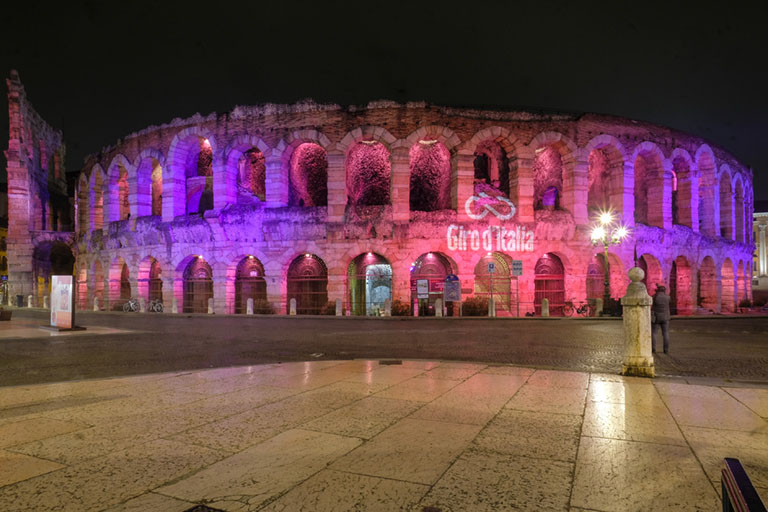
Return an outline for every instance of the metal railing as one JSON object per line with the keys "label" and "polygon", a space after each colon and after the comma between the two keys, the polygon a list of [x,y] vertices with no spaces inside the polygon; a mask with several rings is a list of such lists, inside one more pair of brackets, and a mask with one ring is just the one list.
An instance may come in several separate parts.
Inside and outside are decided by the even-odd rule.
{"label": "metal railing", "polygon": [[766,508],[739,460],[734,458],[725,458],[721,481],[722,487],[722,508],[723,512],[766,512]]}

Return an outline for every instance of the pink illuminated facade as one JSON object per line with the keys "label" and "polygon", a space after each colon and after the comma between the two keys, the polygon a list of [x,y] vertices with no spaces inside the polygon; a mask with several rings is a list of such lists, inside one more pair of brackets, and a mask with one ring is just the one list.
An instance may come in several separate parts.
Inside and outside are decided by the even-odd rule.
{"label": "pink illuminated facade", "polygon": [[[380,314],[387,299],[401,301],[413,312],[418,281],[426,282],[429,298],[422,302],[421,314],[432,314],[448,274],[458,275],[463,297],[494,295],[499,316],[537,312],[544,296],[556,315],[566,300],[582,301],[602,296],[603,255],[590,241],[590,224],[596,211],[611,208],[630,229],[629,239],[609,252],[612,297],[621,297],[627,287],[626,271],[637,263],[647,271],[647,284],[667,283],[678,314],[734,311],[740,300],[751,296],[753,173],[726,152],[692,136],[663,127],[607,116],[503,112],[445,108],[419,103],[399,104],[382,101],[358,109],[311,103],[236,108],[228,114],[192,117],[135,133],[88,159],[77,183],[76,212],[77,275],[81,307],[91,309],[96,296],[101,308],[115,308],[128,298],[162,299],[168,312],[175,299],[179,312],[206,312],[209,297],[215,313],[245,313],[247,298],[253,298],[256,312],[287,313],[290,298],[296,298],[298,314],[327,313],[338,298],[352,315]],[[516,283],[511,271],[513,259],[522,261],[523,272]]]}

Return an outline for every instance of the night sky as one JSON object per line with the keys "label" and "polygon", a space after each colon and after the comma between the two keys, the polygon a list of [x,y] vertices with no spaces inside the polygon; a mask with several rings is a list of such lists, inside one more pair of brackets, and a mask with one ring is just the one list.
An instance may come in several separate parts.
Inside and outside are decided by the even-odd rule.
{"label": "night sky", "polygon": [[[249,2],[242,6],[227,3],[57,2],[49,6],[6,4],[0,17],[0,71],[5,79],[12,68],[18,69],[31,101],[46,120],[63,131],[68,148],[67,170],[77,172],[86,156],[138,129],[198,113],[227,112],[236,104],[289,103],[305,98],[343,104],[363,104],[375,99],[412,100],[454,106],[529,107],[572,112],[598,112],[653,122],[689,132],[722,146],[755,170],[755,199],[768,199],[768,66],[765,21],[757,12],[722,1],[716,4],[669,2],[659,4],[612,2],[603,6],[574,0],[563,2],[380,2]],[[7,148],[7,97],[3,82],[0,145]],[[5,161],[0,155],[0,182],[5,180]]]}

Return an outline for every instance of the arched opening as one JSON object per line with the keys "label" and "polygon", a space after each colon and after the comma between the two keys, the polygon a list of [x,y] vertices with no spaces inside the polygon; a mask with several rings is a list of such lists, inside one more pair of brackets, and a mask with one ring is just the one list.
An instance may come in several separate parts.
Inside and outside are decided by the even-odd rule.
{"label": "arched opening", "polygon": [[376,141],[367,140],[358,142],[352,146],[347,155],[346,162],[348,205],[356,206],[386,205],[390,203],[390,191],[391,171],[389,151],[384,145]]}
{"label": "arched opening", "polygon": [[98,300],[99,309],[102,310],[105,308],[105,276],[103,267],[100,261],[96,260],[93,266],[93,297]]}
{"label": "arched opening", "polygon": [[709,255],[703,259],[698,272],[698,281],[697,304],[698,307],[713,313],[717,312],[718,301],[717,298],[717,279],[714,261]]}
{"label": "arched opening", "polygon": [[390,264],[384,256],[370,252],[357,256],[348,266],[348,284],[350,309],[353,315],[380,316],[385,307],[385,301],[392,298],[392,269]]}
{"label": "arched opening", "polygon": [[727,239],[733,239],[733,199],[731,183],[731,178],[728,172],[723,172],[720,177],[719,187],[720,195],[720,236]]}
{"label": "arched opening", "polygon": [[604,255],[600,254],[595,254],[588,265],[586,280],[586,295],[587,299],[592,299],[603,298],[604,294],[604,282],[605,272]]}
{"label": "arched opening", "polygon": [[651,295],[655,294],[656,285],[664,283],[662,268],[658,259],[649,254],[643,254],[638,260],[638,266],[643,270],[645,275],[642,281],[646,286],[647,292]]}
{"label": "arched opening", "polygon": [[561,155],[557,149],[550,145],[541,147],[535,150],[535,155],[533,167],[534,179],[534,210],[554,210],[561,209],[561,198],[563,187],[563,163]]}
{"label": "arched opening", "polygon": [[474,154],[474,177],[475,193],[484,192],[494,196],[500,193],[509,198],[510,190],[510,174],[508,157],[503,147],[496,141],[488,139],[479,143],[475,149]]}
{"label": "arched opening", "polygon": [[[418,316],[435,316],[435,302],[438,298],[442,298],[445,279],[448,275],[453,273],[451,263],[443,254],[435,252],[429,252],[418,257],[416,261],[412,264],[410,271],[411,275],[411,302],[413,309],[418,308]],[[419,281],[423,281],[426,287],[428,297],[419,299],[418,295],[419,285]]]}
{"label": "arched opening", "polygon": [[153,165],[151,175],[151,214],[154,216],[162,216],[162,205],[163,183],[162,168],[158,161],[152,158],[152,163]]}
{"label": "arched opening", "polygon": [[287,276],[287,311],[290,312],[290,299],[296,299],[296,314],[320,314],[326,306],[328,301],[327,292],[328,274],[327,267],[323,261],[315,255],[307,253],[295,258],[289,266]]}
{"label": "arched opening", "polygon": [[163,288],[162,275],[162,269],[160,263],[154,258],[149,256],[140,263],[139,267],[137,283],[138,287],[138,296],[145,298],[148,301],[156,300],[162,302],[163,298],[162,293]]}
{"label": "arched opening", "polygon": [[210,141],[202,136],[192,135],[183,141],[186,148],[184,163],[184,168],[186,188],[186,214],[202,213],[213,208],[213,151]]}
{"label": "arched opening", "polygon": [[610,197],[612,165],[612,152],[619,153],[614,148],[606,147],[593,149],[588,156],[588,196],[587,207],[591,214],[601,211],[606,211],[612,207]]}
{"label": "arched opening", "polygon": [[33,251],[33,272],[37,287],[37,306],[42,308],[43,302],[43,296],[50,295],[51,285],[51,276],[56,275],[66,275],[73,276],[75,259],[72,251],[70,247],[64,243],[60,242],[43,242],[36,246]]}
{"label": "arched opening", "polygon": [[549,311],[551,316],[562,316],[565,299],[565,273],[563,264],[559,257],[552,253],[546,253],[537,262],[535,266],[535,272],[534,287],[535,291],[534,300],[535,313],[541,316],[541,304],[543,299],[547,298],[549,302]]}
{"label": "arched opening", "polygon": [[253,147],[244,151],[240,156],[237,163],[237,184],[238,202],[243,203],[254,197],[262,201],[266,201],[266,171],[265,158],[262,152],[257,148]]}
{"label": "arched opening", "polygon": [[86,268],[80,268],[77,273],[77,308],[81,310],[88,309],[88,272]]}
{"label": "arched opening", "polygon": [[664,227],[663,168],[663,164],[659,155],[649,151],[639,154],[635,160],[634,167],[635,222],[658,227]]}
{"label": "arched opening", "polygon": [[87,233],[90,231],[89,216],[89,195],[88,182],[83,173],[78,185],[78,195],[77,199],[78,209],[78,217],[79,231],[82,233]]}
{"label": "arched opening", "polygon": [[123,263],[120,274],[120,292],[119,297],[122,301],[126,301],[131,299],[131,290],[130,275],[129,270],[127,264]]}
{"label": "arched opening", "polygon": [[90,192],[91,198],[91,204],[90,213],[92,217],[93,230],[103,229],[103,176],[100,169],[93,169],[92,184]]}
{"label": "arched opening", "polygon": [[162,167],[159,161],[155,158],[149,156],[142,159],[138,164],[136,171],[137,188],[136,195],[137,206],[136,207],[137,216],[140,217],[150,215],[162,216]]}
{"label": "arched opening", "polygon": [[699,230],[703,235],[711,237],[716,236],[718,231],[715,226],[715,164],[713,156],[709,151],[702,151],[697,161],[697,165],[700,175],[698,196],[699,200],[698,215],[699,213]]}
{"label": "arched opening", "polygon": [[118,163],[118,179],[117,183],[118,191],[119,213],[119,220],[127,220],[130,216],[130,204],[129,195],[128,172],[126,168],[122,164]]}
{"label": "arched opening", "polygon": [[735,236],[734,240],[741,243],[745,243],[744,214],[744,191],[741,180],[737,179],[735,184],[734,197]]}
{"label": "arched opening", "polygon": [[736,285],[735,282],[734,266],[730,259],[726,258],[721,268],[721,312],[726,313],[733,313],[735,310],[735,299],[736,295],[735,290]]}
{"label": "arched opening", "polygon": [[208,300],[213,298],[213,289],[212,270],[210,266],[203,258],[198,256],[192,259],[187,265],[183,273],[183,296],[182,300],[184,313],[207,313],[208,309]]}
{"label": "arched opening", "polygon": [[247,256],[241,260],[236,269],[235,284],[235,299],[234,314],[245,314],[247,311],[247,305],[248,299],[253,299],[254,305],[254,310],[262,310],[264,304],[267,300],[267,293],[265,275],[263,266],[259,260],[253,256]]}
{"label": "arched opening", "polygon": [[737,299],[738,301],[737,306],[743,301],[748,299],[747,294],[747,275],[746,277],[744,262],[740,261],[737,268],[737,280],[736,284],[737,288]]}
{"label": "arched opening", "polygon": [[450,153],[443,144],[435,140],[421,140],[412,146],[409,152],[410,162],[410,211],[436,211],[450,208],[451,200],[451,193],[450,189],[451,179]]}
{"label": "arched opening", "polygon": [[[513,304],[511,290],[511,281],[509,264],[506,258],[500,253],[490,253],[481,258],[474,268],[474,296],[489,299],[493,296],[497,315],[507,315],[511,314]],[[489,263],[493,263],[494,273],[489,272]]]}
{"label": "arched opening", "polygon": [[692,294],[692,272],[691,267],[687,259],[683,256],[679,256],[673,261],[671,269],[669,281],[670,311],[671,315],[689,315],[693,313]]}
{"label": "arched opening", "polygon": [[677,224],[686,226],[690,228],[694,228],[693,210],[694,206],[692,203],[693,199],[691,162],[686,157],[678,156],[673,161],[672,205],[672,216],[673,224]]}
{"label": "arched opening", "polygon": [[289,194],[289,204],[293,206],[299,206],[314,207],[327,205],[327,185],[328,175],[327,170],[328,164],[326,150],[314,143],[301,143],[293,152],[291,156],[289,176],[290,183]]}

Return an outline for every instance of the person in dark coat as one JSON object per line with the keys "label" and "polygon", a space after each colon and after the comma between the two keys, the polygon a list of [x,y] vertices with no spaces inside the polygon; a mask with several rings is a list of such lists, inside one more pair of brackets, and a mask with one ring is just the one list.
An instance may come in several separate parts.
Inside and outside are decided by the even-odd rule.
{"label": "person in dark coat", "polygon": [[657,285],[655,293],[653,297],[653,302],[651,311],[652,315],[652,351],[655,352],[656,342],[656,325],[660,326],[663,338],[663,349],[664,353],[668,353],[669,347],[669,332],[670,310],[669,306],[670,298],[666,293],[666,288],[662,285]]}

